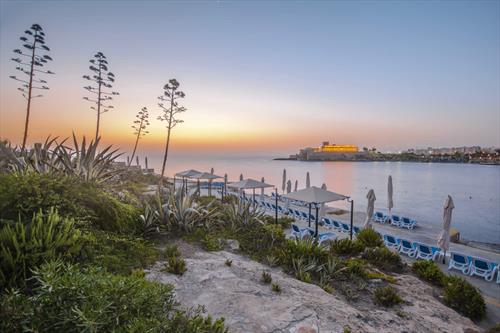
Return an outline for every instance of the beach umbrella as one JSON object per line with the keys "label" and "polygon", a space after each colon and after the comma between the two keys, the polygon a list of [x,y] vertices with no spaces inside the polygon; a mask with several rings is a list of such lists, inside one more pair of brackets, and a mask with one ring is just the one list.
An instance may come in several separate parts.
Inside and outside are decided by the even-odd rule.
{"label": "beach umbrella", "polygon": [[[210,179],[207,181],[209,181],[208,194],[208,196],[211,196],[211,189],[212,181],[214,180]],[[214,173],[214,169],[212,166],[210,173],[211,174],[213,175]]]}
{"label": "beach umbrella", "polygon": [[388,177],[388,201],[389,219],[391,215],[391,210],[393,207],[394,206],[393,201],[393,186],[392,177],[390,174]]}
{"label": "beach umbrella", "polygon": [[222,192],[223,192],[222,196],[224,196],[224,193],[227,193],[227,189],[228,177],[227,173],[225,173],[224,178],[224,187]]}
{"label": "beach umbrella", "polygon": [[[264,200],[264,188],[262,188],[261,191],[261,200]],[[265,180],[263,176],[261,179],[262,184],[263,183],[265,183]]]}
{"label": "beach umbrella", "polygon": [[283,169],[282,184],[282,191],[284,194],[286,187],[286,169]]}
{"label": "beach umbrella", "polygon": [[136,159],[136,165],[139,166],[140,166],[139,160],[139,156],[137,154]]}
{"label": "beach umbrella", "polygon": [[310,186],[310,177],[309,172],[307,172],[306,177],[306,188],[309,188]]}
{"label": "beach umbrella", "polygon": [[244,180],[234,183],[229,184],[228,186],[232,188],[235,188],[244,193],[243,190],[246,189],[252,189],[253,191],[253,200],[255,204],[255,189],[260,189],[268,187],[274,187],[274,185],[264,183],[264,182],[259,181],[252,179],[244,179]]}
{"label": "beach umbrella", "polygon": [[444,204],[443,217],[443,229],[440,234],[437,243],[438,247],[444,250],[443,263],[445,262],[446,252],[449,248],[450,238],[450,228],[452,216],[452,210],[455,208],[452,197],[449,194]]}
{"label": "beach umbrella", "polygon": [[291,180],[289,180],[287,181],[287,185],[286,187],[287,193],[291,193],[292,191],[292,184]]}
{"label": "beach umbrella", "polygon": [[298,189],[298,180],[295,181],[294,191],[297,191]]}
{"label": "beach umbrella", "polygon": [[243,174],[240,174],[239,180],[241,181],[245,178],[243,178]]}
{"label": "beach umbrella", "polygon": [[148,164],[148,159],[146,155],[145,160],[145,167],[147,171],[149,169]]}
{"label": "beach umbrella", "polygon": [[363,228],[365,229],[367,228],[371,228],[371,223],[374,211],[374,205],[376,198],[375,194],[373,189],[370,189],[367,194],[366,198],[368,199],[368,203],[367,207],[366,216],[365,222]]}
{"label": "beach umbrella", "polygon": [[314,205],[316,209],[316,222],[315,235],[318,239],[318,228],[319,206],[320,204],[335,201],[348,199],[349,197],[329,191],[313,186],[312,187],[299,190],[282,196],[286,199],[301,201],[310,205]]}

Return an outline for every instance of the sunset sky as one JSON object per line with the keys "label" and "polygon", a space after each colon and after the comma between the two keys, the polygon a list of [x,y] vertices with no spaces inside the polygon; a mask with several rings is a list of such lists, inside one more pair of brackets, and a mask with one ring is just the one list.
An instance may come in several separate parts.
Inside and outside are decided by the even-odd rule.
{"label": "sunset sky", "polygon": [[25,101],[17,91],[18,83],[7,77],[16,74],[12,50],[21,47],[20,35],[35,22],[44,28],[54,61],[48,68],[57,73],[47,78],[50,88],[43,98],[34,100],[28,143],[44,139],[49,134],[65,137],[72,134],[92,136],[95,129],[95,115],[83,99],[86,82],[81,76],[88,73],[88,60],[99,50],[108,57],[110,70],[116,75],[115,90],[121,92],[114,104],[115,110],[102,116],[103,140],[129,150],[133,143],[131,124],[137,111],[147,105],[152,116],[151,133],[141,143],[146,150],[163,150],[165,134],[164,125],[155,119],[160,113],[156,99],[162,92],[162,86],[171,78],[177,78],[187,97],[181,102],[189,110],[181,117],[186,121],[173,132],[174,150],[187,152],[212,151],[290,154],[305,146],[316,146],[325,140],[393,150],[415,147],[476,145],[500,146],[500,1],[343,2],[241,2],[79,1],[0,1],[0,137],[20,144],[25,116]]}

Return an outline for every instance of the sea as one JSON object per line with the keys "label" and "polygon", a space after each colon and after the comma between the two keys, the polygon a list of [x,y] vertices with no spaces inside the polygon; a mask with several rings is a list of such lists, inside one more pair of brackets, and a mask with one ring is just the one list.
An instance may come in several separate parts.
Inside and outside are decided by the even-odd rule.
{"label": "sea", "polygon": [[[418,221],[420,225],[428,227],[438,233],[442,225],[443,205],[448,195],[452,196],[455,206],[452,219],[452,227],[459,230],[463,239],[480,242],[500,244],[500,166],[488,165],[440,163],[398,162],[296,161],[290,160],[274,160],[272,156],[182,154],[171,154],[166,165],[166,176],[171,177],[177,172],[189,169],[209,172],[214,167],[214,173],[221,176],[228,175],[229,181],[237,181],[241,176],[258,180],[264,177],[266,183],[275,185],[281,194],[283,170],[286,170],[287,179],[292,180],[292,191],[297,180],[299,189],[304,188],[306,183],[306,172],[310,174],[311,185],[320,187],[324,182],[329,190],[351,197],[354,201],[354,211],[365,211],[367,203],[366,194],[372,188],[376,196],[375,209],[387,213],[387,179],[390,174],[393,179],[393,213],[410,217]],[[149,155],[149,168],[153,167],[158,174],[161,170],[162,155]],[[350,209],[349,203],[342,201],[328,205],[339,208]]]}

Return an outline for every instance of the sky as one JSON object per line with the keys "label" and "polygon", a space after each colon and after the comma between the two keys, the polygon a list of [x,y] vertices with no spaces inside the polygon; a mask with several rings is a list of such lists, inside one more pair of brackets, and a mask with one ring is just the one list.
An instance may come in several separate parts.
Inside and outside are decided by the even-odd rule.
{"label": "sky", "polygon": [[132,125],[136,112],[146,105],[151,115],[150,134],[141,139],[140,148],[149,151],[162,151],[166,136],[165,124],[155,119],[161,114],[156,102],[163,86],[171,78],[177,78],[186,96],[181,102],[188,110],[181,117],[185,121],[173,130],[172,150],[186,153],[215,152],[289,155],[302,147],[319,145],[324,141],[377,148],[383,151],[393,151],[417,147],[437,147],[470,145],[500,146],[500,1],[299,1],[293,2],[211,1],[189,2],[131,1],[39,1],[33,2],[0,0],[0,137],[19,144],[22,140],[26,102],[17,90],[18,83],[8,77],[16,73],[12,50],[21,47],[20,35],[35,22],[43,26],[53,62],[46,68],[57,73],[46,78],[50,89],[33,102],[28,143],[40,141],[49,135],[67,137],[73,132],[80,136],[93,137],[96,115],[84,99],[86,82],[81,76],[88,74],[88,60],[99,50],[107,56],[110,69],[116,76],[115,90],[120,93],[113,103],[115,109],[102,115],[101,126],[103,141],[130,151],[134,142]]}

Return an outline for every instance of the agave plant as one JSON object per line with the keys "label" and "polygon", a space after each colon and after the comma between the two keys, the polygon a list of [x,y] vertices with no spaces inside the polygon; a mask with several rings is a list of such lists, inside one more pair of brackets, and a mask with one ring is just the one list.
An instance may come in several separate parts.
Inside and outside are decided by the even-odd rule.
{"label": "agave plant", "polygon": [[255,209],[251,203],[239,203],[232,203],[228,205],[224,206],[224,211],[222,216],[224,220],[224,223],[229,224],[231,230],[235,231],[240,227],[254,223],[259,223],[263,224],[263,222],[265,215],[261,210]]}
{"label": "agave plant", "polygon": [[112,150],[112,146],[108,146],[99,152],[98,148],[100,137],[95,141],[91,140],[88,144],[84,136],[80,145],[79,142],[73,132],[73,140],[74,148],[72,149],[61,144],[58,147],[57,153],[61,164],[65,173],[72,176],[80,177],[87,181],[103,182],[108,180],[123,171],[112,166],[115,159],[123,154],[117,154],[118,149]]}
{"label": "agave plant", "polygon": [[168,203],[162,207],[169,226],[176,227],[183,231],[188,232],[192,231],[195,227],[207,227],[207,221],[211,220],[217,212],[215,208],[211,208],[210,205],[202,205],[196,203],[197,193],[185,195],[181,189],[178,190],[169,194],[168,199]]}
{"label": "agave plant", "polygon": [[159,233],[160,229],[159,227],[160,223],[160,215],[159,211],[149,204],[147,202],[144,209],[144,214],[140,215],[141,228],[141,232],[143,236],[149,236],[155,233]]}
{"label": "agave plant", "polygon": [[31,150],[24,150],[17,147],[13,147],[6,141],[0,143],[0,171],[5,172],[17,172],[22,173],[26,172],[49,173],[57,172],[59,168],[59,159],[57,153],[56,153],[59,146],[63,144],[65,140],[58,144],[57,141],[58,137],[52,138],[49,135],[43,144],[39,143],[35,144]]}

